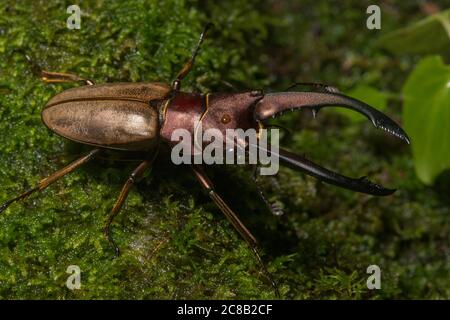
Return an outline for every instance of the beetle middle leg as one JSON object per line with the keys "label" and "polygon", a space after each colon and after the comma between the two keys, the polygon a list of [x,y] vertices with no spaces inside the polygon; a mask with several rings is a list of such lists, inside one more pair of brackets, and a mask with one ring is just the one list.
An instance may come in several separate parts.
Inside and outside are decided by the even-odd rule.
{"label": "beetle middle leg", "polygon": [[120,195],[116,201],[104,227],[104,233],[110,245],[114,248],[116,257],[120,255],[120,251],[118,247],[112,237],[110,233],[110,227],[114,219],[120,211],[132,187],[144,174],[151,164],[153,160],[145,160],[139,164],[137,168],[132,172],[122,188]]}
{"label": "beetle middle leg", "polygon": [[211,181],[207,176],[202,167],[198,165],[192,165],[192,169],[193,169],[196,177],[207,192],[210,197],[238,232],[247,243],[252,251],[261,268],[264,275],[270,282],[274,290],[277,297],[280,297],[278,287],[271,275],[267,270],[263,261],[259,253],[257,241],[255,237],[252,234],[240,220],[238,216],[231,210],[221,197],[217,194]]}
{"label": "beetle middle leg", "polygon": [[270,202],[265,195],[261,186],[259,183],[259,167],[258,165],[254,165],[252,173],[252,179],[254,182],[261,199],[262,199],[266,206],[274,216],[279,216],[283,215],[283,209],[275,202]]}
{"label": "beetle middle leg", "polygon": [[36,186],[7,201],[0,206],[0,213],[6,209],[10,205],[15,202],[19,201],[29,196],[33,193],[37,191],[41,191],[43,190],[67,174],[73,171],[89,161],[101,151],[101,149],[94,149],[86,155],[76,160],[65,167],[55,172],[54,173],[38,182]]}
{"label": "beetle middle leg", "polygon": [[44,82],[49,83],[58,83],[77,82],[81,82],[85,84],[86,85],[94,85],[94,83],[92,80],[83,78],[77,75],[73,74],[56,72],[42,71],[41,72],[41,78]]}

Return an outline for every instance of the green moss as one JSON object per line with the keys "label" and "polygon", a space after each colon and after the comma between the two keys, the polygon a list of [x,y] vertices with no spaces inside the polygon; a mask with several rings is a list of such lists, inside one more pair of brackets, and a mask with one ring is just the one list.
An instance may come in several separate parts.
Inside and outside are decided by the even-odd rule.
{"label": "green moss", "polygon": [[[346,87],[359,82],[395,92],[405,77],[396,70],[412,68],[409,59],[395,61],[372,48],[372,39],[363,37],[367,30],[353,31],[362,18],[358,6],[330,10],[314,1],[305,1],[305,9],[254,1],[231,1],[215,4],[204,1],[81,1],[83,12],[81,30],[68,30],[65,26],[67,1],[0,3],[0,159],[0,201],[6,200],[82,154],[87,150],[50,133],[40,121],[40,109],[51,96],[71,85],[42,85],[25,56],[46,70],[73,72],[101,83],[117,81],[170,81],[189,55],[206,21],[213,21],[218,26],[206,40],[194,70],[184,82],[185,89],[207,91],[231,90],[223,83],[230,83],[238,89],[270,87],[281,89],[300,75],[303,80],[321,80]],[[122,250],[121,258],[113,259],[113,253],[102,233],[104,222],[127,176],[136,164],[128,162],[97,161],[90,163],[43,192],[9,208],[0,217],[0,298],[56,298],[60,299],[119,298],[130,299],[153,298],[275,298],[272,290],[247,247],[201,190],[187,168],[172,166],[163,154],[150,173],[131,193],[124,208],[113,226],[113,234]],[[377,181],[398,187],[399,191],[392,197],[375,198],[331,187],[284,168],[275,181],[265,181],[264,185],[269,198],[282,202],[286,212],[281,218],[270,215],[258,199],[248,169],[227,167],[208,170],[220,191],[259,239],[270,271],[275,275],[283,298],[450,298],[449,199],[445,187],[426,188],[415,177],[409,148],[379,134],[366,123],[353,125],[340,116],[325,112],[316,121],[304,114],[290,116],[281,122],[298,131],[283,137],[283,145],[306,153],[313,159],[348,175],[370,174]],[[366,288],[366,267],[376,263],[382,268],[382,290],[372,291]],[[65,287],[68,265],[79,265],[82,271],[82,289],[71,291]],[[395,28],[414,8],[405,6],[400,19],[386,18],[386,27]],[[321,40],[314,35],[314,23],[323,27]],[[397,118],[398,108],[387,111]],[[346,12],[343,18],[335,12]]]}

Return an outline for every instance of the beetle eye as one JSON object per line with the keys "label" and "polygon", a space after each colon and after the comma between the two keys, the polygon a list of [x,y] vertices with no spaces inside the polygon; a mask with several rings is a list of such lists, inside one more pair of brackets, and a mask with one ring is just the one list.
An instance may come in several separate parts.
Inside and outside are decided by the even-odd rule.
{"label": "beetle eye", "polygon": [[226,124],[230,122],[231,120],[231,119],[230,115],[226,114],[224,114],[221,119],[221,122],[224,124]]}

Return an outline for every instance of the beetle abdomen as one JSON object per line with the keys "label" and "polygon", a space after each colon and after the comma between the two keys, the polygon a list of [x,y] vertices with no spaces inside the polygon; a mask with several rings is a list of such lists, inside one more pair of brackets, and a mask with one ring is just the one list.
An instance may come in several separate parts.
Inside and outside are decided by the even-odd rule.
{"label": "beetle abdomen", "polygon": [[143,150],[151,148],[158,138],[158,114],[156,110],[147,103],[129,100],[120,100],[109,98],[111,99],[67,101],[55,104],[48,104],[46,108],[42,111],[42,120],[49,129],[64,137],[77,142],[109,148],[127,150]]}

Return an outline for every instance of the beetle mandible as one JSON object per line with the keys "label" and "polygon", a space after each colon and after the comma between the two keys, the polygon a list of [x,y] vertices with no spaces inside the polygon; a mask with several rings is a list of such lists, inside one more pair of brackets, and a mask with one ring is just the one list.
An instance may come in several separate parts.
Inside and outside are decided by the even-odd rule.
{"label": "beetle mandible", "polygon": [[[171,135],[176,128],[183,128],[194,134],[196,129],[195,124],[201,123],[204,128],[216,128],[222,131],[229,129],[261,129],[268,120],[287,110],[311,109],[314,115],[324,106],[338,106],[354,110],[366,116],[375,126],[409,143],[409,137],[393,120],[374,108],[360,101],[339,93],[332,87],[311,83],[302,83],[294,85],[305,85],[315,88],[310,91],[271,93],[266,94],[261,91],[222,94],[212,93],[205,94],[181,92],[181,83],[193,66],[207,31],[212,24],[208,24],[200,36],[198,43],[191,56],[182,68],[171,85],[163,83],[110,83],[97,85],[91,80],[72,74],[42,71],[42,80],[47,83],[68,82],[80,82],[86,85],[63,91],[50,99],[45,106],[41,114],[43,123],[53,132],[72,141],[94,146],[90,152],[38,182],[34,187],[7,201],[0,206],[0,212],[4,211],[9,205],[47,187],[97,156],[106,149],[116,149],[126,151],[144,151],[149,157],[140,163],[126,181],[105,225],[104,233],[118,256],[119,251],[110,234],[110,226],[114,218],[119,212],[131,188],[143,175],[155,159],[160,142],[173,146]],[[310,175],[322,181],[355,191],[380,196],[392,194],[395,190],[385,188],[364,178],[355,179],[344,176],[317,165],[303,157],[281,148],[276,155],[282,164]],[[191,168],[201,185],[230,222],[251,248],[265,275],[277,292],[276,284],[265,268],[259,253],[256,239],[215,190],[213,184],[206,174],[201,165],[192,164]]]}

